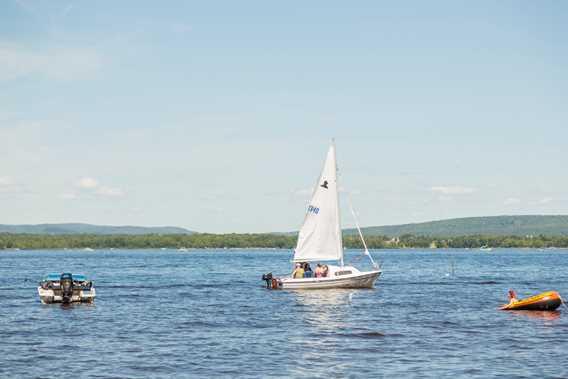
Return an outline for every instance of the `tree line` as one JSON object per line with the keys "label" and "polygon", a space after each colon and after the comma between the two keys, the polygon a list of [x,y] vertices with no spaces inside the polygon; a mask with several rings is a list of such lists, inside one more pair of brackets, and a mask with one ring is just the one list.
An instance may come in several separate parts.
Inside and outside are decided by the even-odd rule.
{"label": "tree line", "polygon": [[[297,236],[280,234],[210,234],[202,233],[186,235],[182,234],[174,234],[162,235],[157,234],[139,235],[91,235],[85,234],[57,235],[18,234],[0,233],[0,249],[72,249],[91,248],[95,249],[114,248],[120,249],[183,248],[275,248],[292,249],[296,243]],[[398,248],[478,248],[482,247],[503,248],[546,248],[551,247],[568,248],[568,236],[548,236],[544,235],[530,236],[498,236],[478,235],[443,238],[439,237],[419,236],[407,234],[394,238],[383,236],[369,236],[365,238],[368,247],[373,249]],[[345,248],[364,248],[358,236],[350,235],[344,235],[343,240]]]}

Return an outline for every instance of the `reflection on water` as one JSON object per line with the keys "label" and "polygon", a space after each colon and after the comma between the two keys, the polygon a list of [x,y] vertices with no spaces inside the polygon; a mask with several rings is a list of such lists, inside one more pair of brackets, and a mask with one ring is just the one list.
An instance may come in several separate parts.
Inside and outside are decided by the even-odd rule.
{"label": "reflection on water", "polygon": [[377,350],[373,347],[376,343],[375,339],[384,337],[383,333],[376,331],[363,320],[361,310],[355,305],[367,295],[372,296],[377,290],[336,289],[321,290],[290,291],[288,296],[293,299],[296,318],[294,324],[294,330],[291,334],[290,341],[295,347],[292,359],[295,364],[287,369],[285,377],[326,377],[333,376],[337,372],[350,372],[351,363],[345,358],[353,355],[354,349],[369,352]]}
{"label": "reflection on water", "polygon": [[325,332],[334,331],[346,327],[346,313],[349,312],[352,298],[356,290],[344,289],[330,289],[326,290],[292,291],[294,297],[296,302],[299,306],[305,307],[305,312],[302,313],[303,319],[307,324],[321,332]]}
{"label": "reflection on water", "polygon": [[557,310],[553,311],[543,311],[523,310],[512,310],[507,312],[515,316],[521,316],[535,319],[550,320],[556,320],[560,318],[561,312]]}

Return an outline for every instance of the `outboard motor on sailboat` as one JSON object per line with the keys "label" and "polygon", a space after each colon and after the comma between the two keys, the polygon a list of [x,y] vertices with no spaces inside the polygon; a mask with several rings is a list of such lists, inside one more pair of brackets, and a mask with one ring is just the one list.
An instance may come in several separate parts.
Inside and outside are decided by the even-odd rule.
{"label": "outboard motor on sailboat", "polygon": [[70,303],[72,302],[73,290],[73,279],[72,274],[68,273],[63,273],[60,278],[60,283],[62,294],[62,302],[65,303]]}

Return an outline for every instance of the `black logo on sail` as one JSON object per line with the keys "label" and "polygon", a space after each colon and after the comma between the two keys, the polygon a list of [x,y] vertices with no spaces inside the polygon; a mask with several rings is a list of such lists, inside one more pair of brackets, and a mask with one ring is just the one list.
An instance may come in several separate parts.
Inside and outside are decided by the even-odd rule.
{"label": "black logo on sail", "polygon": [[320,187],[322,187],[326,189],[328,189],[328,181],[326,180],[324,180],[323,184],[320,185]]}

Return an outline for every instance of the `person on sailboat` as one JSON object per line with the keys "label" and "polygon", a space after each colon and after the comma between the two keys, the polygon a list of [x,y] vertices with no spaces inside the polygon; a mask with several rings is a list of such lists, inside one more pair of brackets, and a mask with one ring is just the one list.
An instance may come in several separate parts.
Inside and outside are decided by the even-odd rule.
{"label": "person on sailboat", "polygon": [[323,269],[321,264],[319,262],[315,270],[315,277],[317,278],[321,278],[323,274]]}
{"label": "person on sailboat", "polygon": [[292,277],[296,279],[299,279],[304,277],[304,270],[301,264],[300,263],[296,263],[294,271],[292,273]]}
{"label": "person on sailboat", "polygon": [[309,263],[307,262],[306,261],[303,265],[304,272],[304,276],[305,278],[309,278],[313,277],[313,272],[311,268]]}
{"label": "person on sailboat", "polygon": [[329,269],[327,265],[323,265],[322,268],[322,277],[327,277],[328,275],[328,271]]}

